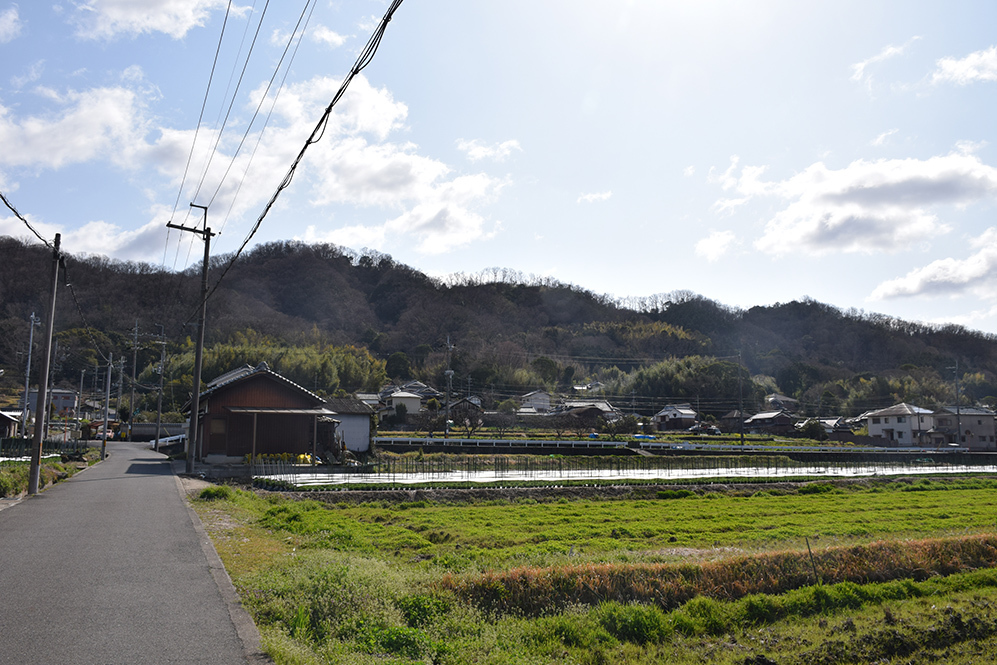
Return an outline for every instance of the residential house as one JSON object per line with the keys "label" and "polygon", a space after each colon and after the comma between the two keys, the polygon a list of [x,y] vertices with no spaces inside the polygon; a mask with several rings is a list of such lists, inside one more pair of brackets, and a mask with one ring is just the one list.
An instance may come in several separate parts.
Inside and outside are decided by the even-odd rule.
{"label": "residential house", "polygon": [[765,404],[768,411],[785,411],[793,413],[799,411],[799,403],[796,399],[777,393],[773,393],[765,396]]}
{"label": "residential house", "polygon": [[698,419],[698,413],[687,403],[682,404],[675,404],[666,406],[653,416],[653,420],[656,430],[660,431],[669,430],[682,430],[687,429],[695,424]]}
{"label": "residential house", "polygon": [[229,372],[207,383],[200,396],[201,409],[199,458],[241,458],[248,455],[292,453],[297,454],[314,453],[335,446],[335,412],[327,407],[321,397],[271,370],[265,362],[254,368],[248,365]]}
{"label": "residential house", "polygon": [[995,412],[985,408],[966,406],[943,406],[932,414],[933,426],[930,432],[931,443],[936,446],[955,445],[966,447],[972,452],[997,450],[997,442],[995,442]]}
{"label": "residential house", "polygon": [[404,391],[397,391],[389,395],[385,401],[386,411],[390,414],[396,414],[398,410],[399,405],[404,405],[406,413],[414,415],[420,411],[422,401],[420,395]]}
{"label": "residential house", "polygon": [[450,408],[450,416],[455,426],[460,427],[467,421],[474,423],[482,419],[484,413],[480,405],[480,399],[472,397],[465,397],[451,403]]}
{"label": "residential house", "polygon": [[754,433],[777,434],[789,434],[795,431],[795,424],[796,418],[790,413],[784,410],[778,410],[776,411],[767,411],[752,415],[744,421],[744,431]]}
{"label": "residential house", "polygon": [[413,380],[405,383],[399,386],[391,384],[382,387],[378,394],[381,401],[386,403],[388,398],[394,393],[401,392],[417,395],[422,401],[426,401],[432,398],[440,399],[444,398],[444,394],[429,386],[419,381]]}
{"label": "residential house", "polygon": [[20,423],[19,418],[10,413],[0,412],[0,438],[12,438],[17,436],[18,434]]}
{"label": "residential house", "polygon": [[831,417],[808,418],[801,420],[795,424],[795,428],[800,431],[812,420],[819,423],[829,438],[838,435],[850,434],[852,430],[847,423],[847,420],[841,416],[829,416]]}
{"label": "residential house", "polygon": [[520,405],[521,409],[533,409],[533,413],[545,413],[551,410],[552,402],[551,395],[547,391],[539,390],[534,390],[520,397]]}
{"label": "residential house", "polygon": [[381,401],[378,393],[356,393],[355,398],[361,401],[376,411],[381,404]]}
{"label": "residential house", "polygon": [[721,417],[720,422],[720,429],[725,432],[732,433],[738,433],[741,431],[743,424],[743,413],[739,410],[732,410]]}
{"label": "residential house", "polygon": [[337,428],[337,436],[341,436],[349,452],[364,454],[369,452],[373,433],[372,420],[374,409],[359,398],[331,398],[326,400],[325,406],[336,415],[332,416],[340,423]]}
{"label": "residential house", "polygon": [[547,415],[569,415],[586,420],[590,420],[594,423],[596,419],[601,418],[607,421],[614,421],[620,417],[621,413],[606,400],[566,400]]}
{"label": "residential house", "polygon": [[[77,404],[78,395],[76,391],[56,388],[47,390],[47,399],[55,414],[60,415],[74,415]],[[28,407],[29,413],[34,414],[37,410],[37,389],[33,389],[28,392]],[[21,401],[23,405],[23,392]]]}
{"label": "residential house", "polygon": [[909,446],[915,446],[930,443],[929,431],[933,428],[933,419],[931,410],[904,403],[882,409],[871,411],[865,414],[869,436],[878,439],[883,439],[887,441],[886,445]]}

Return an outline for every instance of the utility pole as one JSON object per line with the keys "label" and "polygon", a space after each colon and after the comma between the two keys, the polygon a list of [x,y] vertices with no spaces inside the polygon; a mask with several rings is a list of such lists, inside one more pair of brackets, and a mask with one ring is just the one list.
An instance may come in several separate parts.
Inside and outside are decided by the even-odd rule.
{"label": "utility pole", "polygon": [[37,318],[33,311],[30,318],[29,335],[29,343],[27,355],[27,364],[25,374],[25,383],[24,400],[22,412],[21,434],[22,438],[26,438],[27,428],[27,422],[29,407],[29,400],[28,402],[30,378],[32,349],[33,345],[33,332],[35,327],[40,325],[41,319]]}
{"label": "utility pole", "polygon": [[38,494],[40,481],[40,462],[46,421],[45,416],[48,388],[48,377],[51,358],[52,344],[59,270],[61,258],[60,248],[61,242],[61,234],[56,234],[54,239],[52,267],[51,293],[49,305],[49,315],[46,325],[46,334],[45,353],[39,379],[39,387],[36,405],[36,425],[33,438],[31,459],[29,469],[28,494],[33,495]]}
{"label": "utility pole", "polygon": [[161,345],[161,356],[159,368],[159,385],[157,401],[157,414],[154,450],[158,453],[159,447],[161,422],[163,389],[165,369],[165,351],[166,343],[164,326],[160,325],[160,334],[157,343]]}
{"label": "utility pole", "polygon": [[113,364],[113,352],[109,354],[105,390],[102,442],[101,459],[106,459],[107,438],[109,434],[109,416],[110,394],[112,378]]}
{"label": "utility pole", "polygon": [[743,446],[745,442],[744,435],[744,423],[743,400],[742,371],[741,373],[742,366],[741,363],[741,352],[738,350],[738,375],[739,397],[739,421],[740,443]]}
{"label": "utility pole", "polygon": [[82,408],[84,383],[85,374],[85,370],[81,370],[80,387],[78,396],[75,417],[77,423],[75,424],[79,425],[80,417]]}
{"label": "utility pole", "polygon": [[961,443],[962,434],[961,423],[960,395],[959,384],[959,378],[958,359],[956,359],[956,363],[954,367],[955,374],[955,400],[957,424],[956,437],[954,442],[958,444]]}
{"label": "utility pole", "polygon": [[447,380],[447,390],[445,406],[445,438],[449,438],[450,426],[450,404],[452,388],[452,380],[454,372],[450,367],[451,353],[453,347],[448,334],[447,341],[447,352],[446,356],[447,366],[445,373]]}
{"label": "utility pole", "polygon": [[201,300],[198,323],[198,340],[196,345],[192,400],[186,467],[186,473],[193,474],[194,468],[195,453],[201,438],[200,434],[199,419],[201,373],[203,357],[204,334],[207,291],[207,277],[209,261],[210,239],[213,235],[207,223],[207,206],[201,206],[190,203],[190,207],[204,210],[204,229],[201,229],[168,223],[166,227],[194,233],[200,236],[204,242],[204,255],[202,269]]}
{"label": "utility pole", "polygon": [[[121,404],[123,395],[123,382],[125,359],[122,357],[119,361],[119,372],[118,385],[116,397],[116,410],[120,421],[122,406]],[[119,425],[119,433],[120,431],[120,423]]]}
{"label": "utility pole", "polygon": [[135,412],[135,392],[136,372],[139,324],[136,318],[133,339],[133,357],[131,379],[131,386],[129,404],[129,422],[128,439],[132,440],[132,424]]}

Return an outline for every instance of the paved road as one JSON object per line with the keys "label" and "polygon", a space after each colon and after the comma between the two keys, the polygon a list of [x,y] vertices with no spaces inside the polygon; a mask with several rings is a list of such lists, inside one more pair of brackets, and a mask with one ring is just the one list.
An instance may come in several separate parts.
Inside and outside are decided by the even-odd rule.
{"label": "paved road", "polygon": [[195,515],[186,507],[167,459],[141,443],[109,443],[109,459],[38,495],[0,511],[0,664],[124,664],[209,663],[216,665],[269,662],[259,653],[257,630],[237,602],[231,584]]}

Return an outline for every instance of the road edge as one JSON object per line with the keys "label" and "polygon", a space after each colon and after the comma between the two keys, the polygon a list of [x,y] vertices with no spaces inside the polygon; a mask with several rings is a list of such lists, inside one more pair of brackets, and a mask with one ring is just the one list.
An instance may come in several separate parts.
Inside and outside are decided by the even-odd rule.
{"label": "road edge", "polygon": [[201,520],[192,507],[180,476],[173,468],[177,489],[200,541],[202,551],[207,559],[209,570],[223,600],[226,604],[230,617],[243,647],[244,655],[249,665],[273,665],[273,661],[262,651],[260,634],[257,627],[248,612],[243,606],[236,590]]}

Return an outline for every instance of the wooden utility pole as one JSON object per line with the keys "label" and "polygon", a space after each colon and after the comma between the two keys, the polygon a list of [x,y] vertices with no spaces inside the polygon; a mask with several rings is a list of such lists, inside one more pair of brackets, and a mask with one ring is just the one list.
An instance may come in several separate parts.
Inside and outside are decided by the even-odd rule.
{"label": "wooden utility pole", "polygon": [[[46,339],[42,367],[39,377],[39,387],[36,404],[35,428],[33,438],[31,459],[29,469],[29,476],[28,493],[33,496],[39,492],[40,478],[40,463],[43,443],[46,426],[46,413],[49,369],[50,369],[58,279],[61,256],[60,252],[61,234],[56,234],[54,239],[51,290],[48,319],[46,325]],[[27,408],[27,393],[25,397]]]}
{"label": "wooden utility pole", "polygon": [[214,235],[207,224],[207,206],[201,206],[190,203],[190,207],[204,210],[204,229],[168,223],[167,227],[194,233],[202,238],[204,242],[204,255],[202,267],[201,299],[199,311],[198,328],[198,337],[195,354],[195,361],[192,396],[186,467],[186,473],[193,474],[195,456],[201,439],[199,418],[201,373],[203,357],[204,333],[207,292],[207,279],[210,251],[210,238]]}

